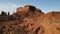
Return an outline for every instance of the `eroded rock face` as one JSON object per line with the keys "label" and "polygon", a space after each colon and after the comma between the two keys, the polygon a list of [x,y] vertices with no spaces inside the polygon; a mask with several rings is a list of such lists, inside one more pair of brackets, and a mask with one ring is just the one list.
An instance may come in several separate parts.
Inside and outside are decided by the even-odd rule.
{"label": "eroded rock face", "polygon": [[42,15],[43,14],[44,14],[41,10],[36,8],[36,7],[30,5],[26,5],[26,6],[18,8],[17,7],[17,12],[15,12],[21,16],[27,18],[25,17],[30,18],[34,18]]}
{"label": "eroded rock face", "polygon": [[27,5],[23,7],[17,8],[17,12],[25,12],[32,11],[32,12],[36,10],[36,7],[29,5]]}
{"label": "eroded rock face", "polygon": [[[41,10],[34,7],[35,6],[26,5],[26,6],[18,8],[16,13],[13,14],[8,17],[9,19],[9,21],[7,21],[7,20],[0,23],[0,34],[60,34],[60,12],[50,12],[46,14],[44,14]],[[31,9],[31,7],[32,7],[32,8]],[[5,17],[4,16],[4,18],[5,18]]]}
{"label": "eroded rock face", "polygon": [[[43,27],[44,27],[45,31],[45,33],[43,34],[59,34],[60,31],[56,31],[58,30],[55,28],[59,27],[60,29],[59,24],[60,26],[60,16],[58,16],[60,13],[60,12],[50,12],[40,17],[40,22]],[[57,26],[57,24],[58,24],[58,25]]]}
{"label": "eroded rock face", "polygon": [[[60,19],[58,15],[60,14],[60,12],[49,12],[51,13],[43,14],[45,15],[38,17],[40,18],[32,19],[24,19],[23,24],[20,25],[25,26],[26,26],[26,30],[29,31],[35,32],[35,34],[60,34],[60,30],[59,32],[60,26],[59,28],[60,24]],[[59,18],[59,19],[58,20],[58,18]],[[57,24],[58,24],[58,25],[57,26]]]}

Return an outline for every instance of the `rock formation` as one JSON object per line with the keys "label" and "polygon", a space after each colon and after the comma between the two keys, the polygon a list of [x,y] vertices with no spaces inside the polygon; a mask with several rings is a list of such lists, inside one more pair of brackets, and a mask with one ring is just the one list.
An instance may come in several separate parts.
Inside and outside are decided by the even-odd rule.
{"label": "rock formation", "polygon": [[10,15],[8,11],[8,15],[6,12],[2,11],[1,12],[0,17],[0,21],[8,21],[8,18]]}
{"label": "rock formation", "polygon": [[25,12],[32,11],[32,12],[36,10],[36,8],[35,7],[30,5],[27,5],[23,7],[17,8],[17,12]]}
{"label": "rock formation", "polygon": [[30,5],[26,5],[26,6],[18,8],[17,7],[17,12],[14,14],[12,15],[16,15],[17,14],[21,16],[21,17],[30,18],[34,18],[42,15],[43,14],[44,14],[41,10],[35,7]]}
{"label": "rock formation", "polygon": [[[18,8],[17,9],[16,13],[14,13],[11,15],[6,15],[9,17],[6,17],[2,16],[2,17],[7,18],[5,21],[0,22],[0,34],[60,34],[60,15],[59,17],[60,13],[60,12],[50,12],[46,14],[45,14],[39,9],[35,7],[30,5],[26,5],[26,6]],[[1,17],[1,15],[0,16]],[[1,18],[0,18],[0,19],[1,19]]]}

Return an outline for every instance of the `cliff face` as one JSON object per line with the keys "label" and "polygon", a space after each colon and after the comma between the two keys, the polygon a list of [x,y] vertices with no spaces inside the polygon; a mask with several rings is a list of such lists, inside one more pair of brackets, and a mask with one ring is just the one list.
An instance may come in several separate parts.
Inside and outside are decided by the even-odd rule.
{"label": "cliff face", "polygon": [[13,15],[19,14],[18,15],[24,18],[35,18],[42,15],[43,14],[44,14],[41,10],[36,8],[36,7],[30,5],[26,5],[26,6],[18,8],[17,7],[17,12],[14,14]]}
{"label": "cliff face", "polygon": [[34,11],[36,10],[36,7],[29,5],[27,5],[23,7],[17,8],[17,12],[23,12]]}
{"label": "cliff face", "polygon": [[44,14],[41,10],[36,8],[36,7],[29,5],[27,5],[25,6],[21,8],[22,7],[18,8],[17,9],[16,13],[14,13],[11,15],[5,15],[8,17],[1,16],[8,19],[5,20],[5,21],[0,22],[0,34],[60,34],[60,15],[59,17],[60,13],[60,12],[50,12],[46,14]]}

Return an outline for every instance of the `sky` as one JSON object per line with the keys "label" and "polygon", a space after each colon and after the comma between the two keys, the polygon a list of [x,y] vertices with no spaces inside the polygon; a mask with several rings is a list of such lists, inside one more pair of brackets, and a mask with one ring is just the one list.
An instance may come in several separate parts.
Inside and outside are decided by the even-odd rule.
{"label": "sky", "polygon": [[60,0],[0,0],[0,12],[3,11],[12,13],[17,11],[15,10],[19,7],[27,5],[32,5],[36,7],[37,8],[41,9],[43,13],[44,12],[45,13],[53,11],[60,11]]}

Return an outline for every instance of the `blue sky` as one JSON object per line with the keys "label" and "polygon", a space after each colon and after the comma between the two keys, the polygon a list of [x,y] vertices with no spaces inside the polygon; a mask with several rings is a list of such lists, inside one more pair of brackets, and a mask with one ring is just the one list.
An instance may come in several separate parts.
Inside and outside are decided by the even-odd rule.
{"label": "blue sky", "polygon": [[40,9],[44,12],[46,13],[52,11],[60,11],[60,0],[0,0],[0,11],[11,12],[12,14],[15,10],[16,12],[16,8],[22,6],[28,5],[32,5]]}

